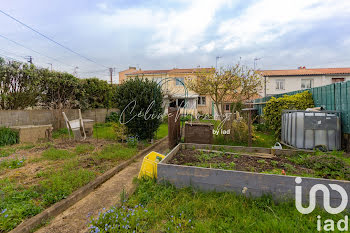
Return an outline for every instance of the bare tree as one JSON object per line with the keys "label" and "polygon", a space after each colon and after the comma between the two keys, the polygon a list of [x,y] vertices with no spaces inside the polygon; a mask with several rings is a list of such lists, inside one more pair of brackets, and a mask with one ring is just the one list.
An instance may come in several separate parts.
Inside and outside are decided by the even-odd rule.
{"label": "bare tree", "polygon": [[187,78],[186,83],[189,89],[199,94],[204,94],[210,96],[214,102],[219,115],[221,119],[224,119],[223,113],[224,111],[224,101],[228,98],[237,101],[245,101],[251,98],[258,93],[261,86],[261,77],[256,71],[248,69],[244,69],[239,63],[233,66],[229,66],[225,68],[216,69],[198,70],[196,73],[196,78]]}

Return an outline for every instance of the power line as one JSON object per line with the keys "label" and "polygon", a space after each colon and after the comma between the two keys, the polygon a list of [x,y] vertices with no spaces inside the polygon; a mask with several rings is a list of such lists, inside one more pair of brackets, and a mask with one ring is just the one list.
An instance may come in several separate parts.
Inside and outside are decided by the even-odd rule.
{"label": "power line", "polygon": [[14,20],[24,26],[35,32],[45,38],[58,45],[75,54],[85,59],[98,65],[102,66],[106,68],[108,68],[107,66],[100,64],[89,58],[65,46],[58,42],[43,34],[33,28],[22,22],[10,15],[1,10],[0,11],[0,12]]}
{"label": "power line", "polygon": [[57,59],[43,54],[37,51],[27,47],[7,37],[0,34],[0,38],[1,37],[9,41],[10,41],[15,44],[31,51],[36,53],[40,55],[56,61],[62,64],[67,66],[74,67],[74,66],[67,64],[64,63]]}
{"label": "power line", "polygon": [[12,54],[17,57],[19,57],[23,59],[25,56],[23,55],[19,55],[15,53],[11,52],[8,51],[0,48],[0,50],[8,54]]}
{"label": "power line", "polygon": [[9,56],[5,55],[0,53],[0,55],[8,59],[9,61],[9,59],[14,61],[21,62],[22,64],[22,62]]}

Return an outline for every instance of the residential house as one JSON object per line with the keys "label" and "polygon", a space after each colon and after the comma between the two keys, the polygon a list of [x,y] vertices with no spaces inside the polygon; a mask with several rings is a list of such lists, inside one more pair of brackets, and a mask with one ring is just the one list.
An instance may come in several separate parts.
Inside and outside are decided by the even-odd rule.
{"label": "residential house", "polygon": [[341,82],[345,81],[350,80],[350,68],[314,68],[309,69],[305,67],[298,67],[298,69],[282,70],[265,70],[259,71],[264,78],[264,87],[261,94],[263,96],[267,96],[294,91],[302,89],[306,89],[330,84],[337,82]]}
{"label": "residential house", "polygon": [[200,93],[196,93],[188,89],[185,82],[186,78],[197,78],[196,73],[200,71],[211,69],[212,68],[201,68],[181,69],[173,68],[175,69],[159,70],[137,70],[132,67],[128,69],[119,73],[120,84],[124,81],[129,78],[140,77],[146,78],[154,81],[158,83],[162,88],[163,92],[165,95],[164,101],[164,105],[166,112],[168,106],[173,107],[179,106],[181,110],[181,113],[191,114],[196,116],[198,113],[203,114],[212,114],[214,106],[213,102],[209,95],[201,95]]}

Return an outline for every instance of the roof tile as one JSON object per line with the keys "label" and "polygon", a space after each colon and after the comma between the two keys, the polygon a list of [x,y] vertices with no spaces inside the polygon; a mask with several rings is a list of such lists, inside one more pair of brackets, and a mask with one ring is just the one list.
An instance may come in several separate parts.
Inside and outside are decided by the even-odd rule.
{"label": "roof tile", "polygon": [[281,70],[263,70],[259,72],[264,76],[290,76],[309,75],[317,75],[336,74],[350,74],[350,68],[318,68],[314,69],[300,68],[301,69]]}

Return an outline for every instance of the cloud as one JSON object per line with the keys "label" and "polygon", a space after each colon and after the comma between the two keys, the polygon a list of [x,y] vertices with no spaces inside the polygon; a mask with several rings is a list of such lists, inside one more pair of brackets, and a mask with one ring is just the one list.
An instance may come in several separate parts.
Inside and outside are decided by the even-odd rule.
{"label": "cloud", "polygon": [[240,47],[247,47],[265,43],[271,42],[290,32],[297,31],[307,31],[322,20],[332,17],[339,17],[348,15],[350,12],[350,1],[342,1],[322,0],[324,1],[310,0],[306,1],[302,0],[283,1],[277,0],[262,0],[246,8],[240,16],[222,22],[219,27],[218,32],[221,38],[220,43],[223,48],[227,50],[236,49]]}
{"label": "cloud", "polygon": [[210,52],[214,50],[215,48],[216,43],[213,41],[212,41],[208,43],[203,46],[202,47],[203,50],[207,52]]}
{"label": "cloud", "polygon": [[173,10],[168,13],[165,20],[156,25],[156,32],[152,39],[154,44],[148,47],[149,54],[158,55],[163,55],[181,53],[185,53],[192,50],[190,49],[196,47],[204,40],[205,33],[210,25],[214,20],[215,15],[218,10],[225,5],[229,4],[229,1],[223,0],[218,0],[214,1],[208,0],[197,0],[191,2],[188,7],[182,10]]}
{"label": "cloud", "polygon": [[98,3],[96,6],[101,10],[107,10],[108,8],[107,4],[105,3]]}

